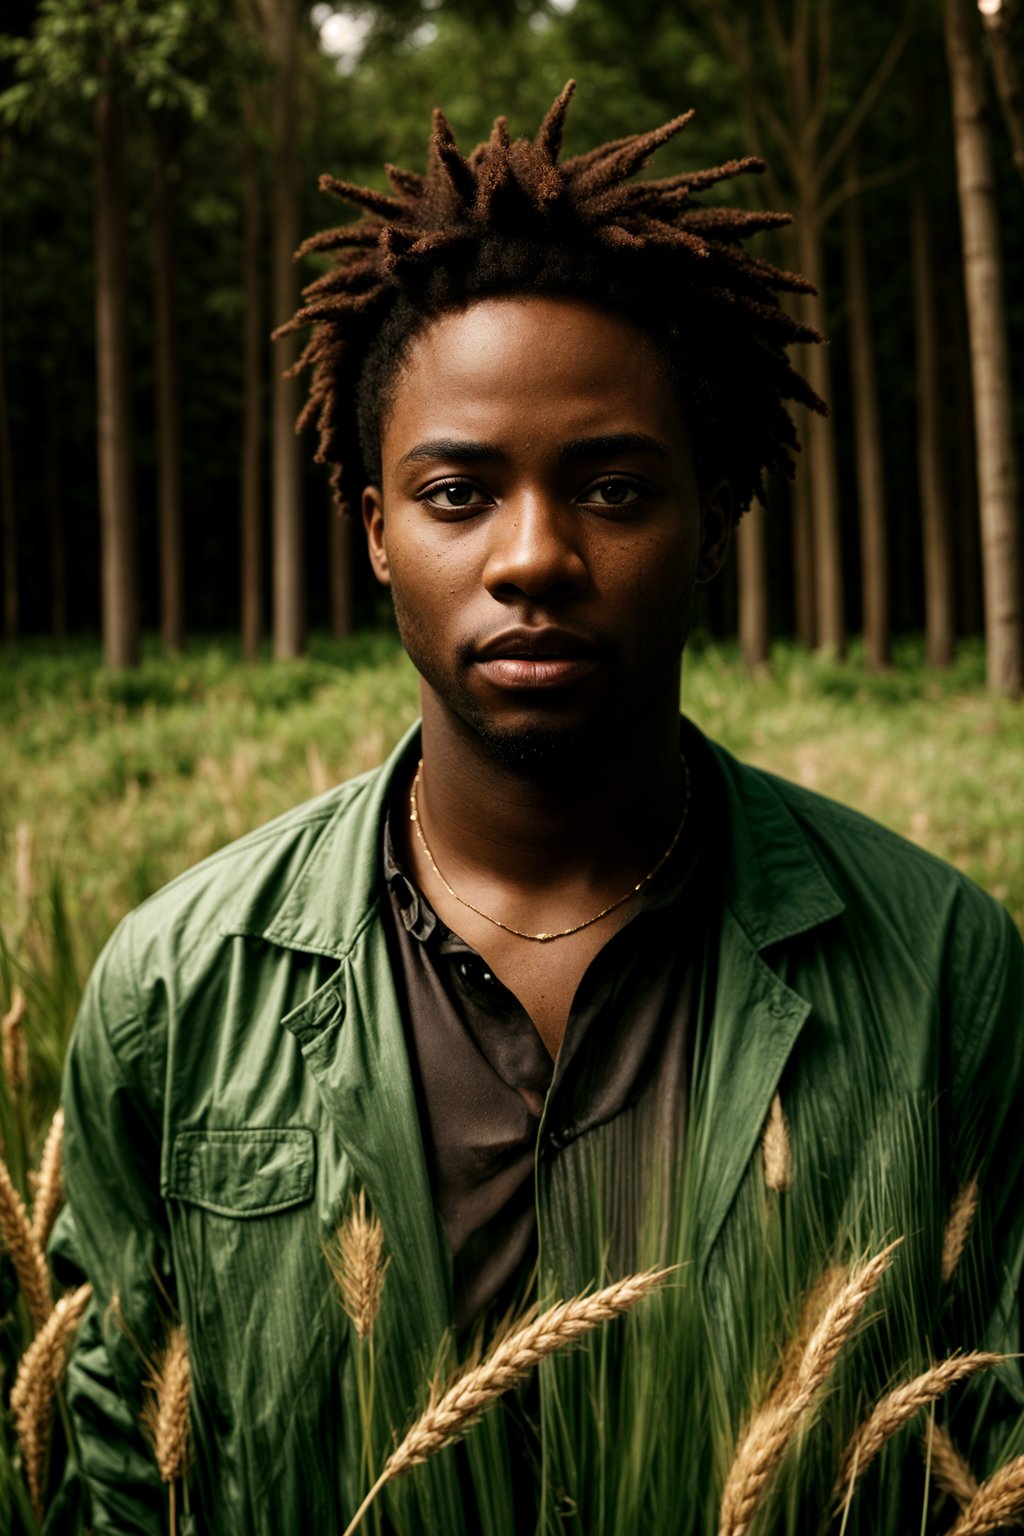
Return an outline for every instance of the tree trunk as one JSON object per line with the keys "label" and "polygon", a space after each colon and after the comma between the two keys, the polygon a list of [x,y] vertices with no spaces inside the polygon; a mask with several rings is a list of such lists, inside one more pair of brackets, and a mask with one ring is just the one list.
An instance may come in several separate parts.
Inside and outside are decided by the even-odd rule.
{"label": "tree trunk", "polygon": [[813,540],[808,467],[805,459],[797,461],[796,474],[790,485],[791,540],[792,544],[794,596],[794,630],[797,641],[809,650],[814,647],[816,628],[815,618]]}
{"label": "tree trunk", "polygon": [[262,225],[259,165],[255,141],[256,109],[252,85],[246,84],[242,92],[243,124],[242,159],[243,204],[242,259],[243,313],[243,418],[240,513],[241,573],[241,649],[244,660],[257,660],[263,635],[263,547],[262,524],[263,432],[263,374],[265,327],[262,303],[261,260]]}
{"label": "tree trunk", "polygon": [[955,633],[955,616],[951,512],[948,491],[948,475],[941,420],[941,377],[937,331],[937,311],[933,277],[935,258],[927,193],[925,152],[927,144],[921,85],[915,91],[915,135],[918,163],[910,187],[911,251],[916,356],[918,477],[923,549],[926,655],[929,666],[946,667],[952,662]]}
{"label": "tree trunk", "polygon": [[181,454],[174,282],[174,193],[168,144],[156,140],[153,197],[155,379],[156,387],[156,458],[157,462],[161,640],[166,650],[176,653],[182,649],[185,635],[181,486]]}
{"label": "tree trunk", "polygon": [[97,97],[95,107],[95,235],[98,449],[101,549],[103,656],[108,667],[120,668],[137,665],[139,658],[139,630],[136,579],[136,538],[132,462],[126,273],[125,123],[122,108],[105,91]]}
{"label": "tree trunk", "polygon": [[968,635],[980,635],[984,627],[976,472],[977,459],[973,417],[973,398],[970,381],[969,345],[961,270],[947,268],[938,273],[940,288],[939,313],[946,318],[950,331],[943,363],[953,382],[952,395],[944,397],[944,427],[952,450],[955,499],[956,579],[958,632]]}
{"label": "tree trunk", "polygon": [[[6,377],[3,345],[2,310],[0,310],[0,559],[3,575],[3,632],[5,641],[10,645],[16,641],[19,631],[19,594],[17,572],[17,536],[13,484],[12,452],[6,386]],[[0,157],[0,192],[2,188],[3,163]],[[0,156],[3,148],[0,144]]]}
{"label": "tree trunk", "polygon": [[756,501],[744,516],[736,533],[736,548],[739,614],[739,635],[742,653],[748,670],[755,672],[767,664],[770,653],[770,636],[765,522],[765,509]]}
{"label": "tree trunk", "polygon": [[[883,452],[879,422],[876,373],[871,327],[870,301],[860,195],[852,194],[846,202],[846,278],[861,553],[863,626],[866,663],[872,670],[886,667],[890,662],[889,561]],[[852,184],[858,177],[857,156],[851,149],[846,158],[846,176]]]}
{"label": "tree trunk", "polygon": [[43,472],[43,495],[45,508],[50,571],[51,625],[52,635],[58,639],[66,638],[68,630],[67,595],[67,566],[64,521],[61,511],[59,461],[60,441],[58,399],[55,381],[51,378],[47,380],[45,399],[46,420]]}
{"label": "tree trunk", "polygon": [[333,498],[329,498],[327,513],[328,525],[329,590],[331,634],[335,638],[344,638],[352,634],[354,629],[353,578],[353,531],[351,515],[339,513],[333,503]]}
{"label": "tree trunk", "polygon": [[[807,413],[804,433],[809,474],[805,483],[810,496],[810,518],[813,529],[813,554],[816,644],[841,658],[845,655],[845,625],[840,514],[834,431],[831,417]],[[817,286],[817,294],[807,296],[803,302],[803,319],[823,333],[826,329],[826,310],[822,232],[811,200],[798,189],[797,222],[801,272]],[[831,398],[831,370],[827,345],[814,345],[803,348],[803,368],[810,385],[828,402]]]}
{"label": "tree trunk", "polygon": [[[279,659],[301,655],[305,641],[305,611],[304,530],[299,445],[294,431],[298,400],[297,382],[283,376],[298,354],[295,336],[275,345],[272,393],[272,487],[274,619],[274,652]],[[296,0],[274,0],[271,43],[274,71],[272,87],[273,181],[272,212],[272,316],[275,327],[289,319],[296,309],[299,295],[294,253],[299,241],[299,220],[297,134],[297,69],[299,10]]]}
{"label": "tree trunk", "polygon": [[951,83],[976,432],[988,681],[992,689],[1018,697],[1024,684],[1024,648],[1022,642],[1018,485],[1013,436],[1012,403],[998,220],[981,65],[972,0],[946,0],[946,52]]}

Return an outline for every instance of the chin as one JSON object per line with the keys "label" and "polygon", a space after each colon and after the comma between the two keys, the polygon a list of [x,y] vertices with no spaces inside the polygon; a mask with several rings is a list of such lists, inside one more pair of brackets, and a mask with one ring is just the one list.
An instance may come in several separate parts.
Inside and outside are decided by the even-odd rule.
{"label": "chin", "polygon": [[592,761],[595,753],[605,748],[612,733],[608,716],[603,712],[595,718],[564,721],[545,719],[505,723],[489,718],[464,719],[489,754],[507,770],[538,778],[559,777],[570,771],[576,772]]}

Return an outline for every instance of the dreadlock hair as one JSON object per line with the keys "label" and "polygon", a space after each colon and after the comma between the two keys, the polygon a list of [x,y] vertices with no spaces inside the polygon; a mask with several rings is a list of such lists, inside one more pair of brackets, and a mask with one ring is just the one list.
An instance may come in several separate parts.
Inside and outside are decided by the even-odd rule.
{"label": "dreadlock hair", "polygon": [[486,297],[560,294],[589,301],[631,319],[656,345],[689,426],[700,484],[729,480],[737,520],[755,496],[764,501],[764,475],[779,467],[791,477],[799,440],[786,401],[826,413],[825,403],[787,359],[786,345],[824,339],[781,308],[776,293],[813,293],[813,284],[742,249],[744,237],[791,222],[787,213],[698,206],[694,194],[741,174],[765,170],[765,162],[752,156],[659,180],[629,181],[658,148],[688,125],[692,110],[652,131],[619,139],[568,160],[559,160],[564,122],[576,82],[568,81],[532,139],[509,140],[505,117],[497,117],[489,140],[464,157],[441,110],[436,109],[426,175],[387,164],[393,196],[323,175],[320,188],[363,210],[362,219],[312,236],[296,254],[333,253],[333,266],[304,289],[305,304],[274,334],[278,338],[312,324],[311,336],[290,374],[311,370],[310,396],[297,422],[298,432],[314,420],[320,432],[316,460],[330,465],[334,499],[343,510],[368,478],[379,483],[381,427],[410,341],[432,318]]}

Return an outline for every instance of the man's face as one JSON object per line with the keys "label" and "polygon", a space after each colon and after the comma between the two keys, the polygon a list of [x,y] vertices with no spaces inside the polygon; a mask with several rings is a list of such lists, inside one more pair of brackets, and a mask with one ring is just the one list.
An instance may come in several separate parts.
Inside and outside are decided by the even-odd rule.
{"label": "man's face", "polygon": [[538,765],[626,730],[653,710],[678,711],[680,657],[687,634],[695,580],[713,575],[725,554],[729,494],[723,490],[701,506],[685,424],[654,347],[631,323],[573,299],[493,298],[438,318],[413,340],[381,433],[382,484],[364,492],[363,513],[374,572],[391,589],[400,635],[424,682],[424,712],[439,710],[455,726],[473,731],[511,764]]}

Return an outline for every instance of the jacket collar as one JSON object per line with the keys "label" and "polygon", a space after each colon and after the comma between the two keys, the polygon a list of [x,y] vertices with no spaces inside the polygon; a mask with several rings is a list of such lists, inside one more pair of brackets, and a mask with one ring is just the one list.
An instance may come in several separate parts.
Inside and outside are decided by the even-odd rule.
{"label": "jacket collar", "polygon": [[717,744],[706,742],[718,764],[726,794],[729,860],[725,875],[725,900],[755,949],[760,951],[811,929],[839,915],[845,908],[842,900],[825,875],[794,816],[781,795],[774,776],[746,766]]}
{"label": "jacket collar", "polygon": [[379,899],[378,870],[387,805],[396,780],[404,764],[419,746],[419,722],[406,732],[385,762],[378,768],[334,789],[324,798],[325,816],[308,818],[303,832],[297,830],[296,843],[304,836],[309,848],[298,852],[297,870],[289,860],[287,872],[271,891],[261,887],[241,892],[238,902],[226,912],[220,926],[223,934],[257,937],[286,948],[344,959],[376,912]]}
{"label": "jacket collar", "polygon": [[[419,746],[419,724],[410,728],[381,767],[332,791],[326,802],[327,817],[307,822],[310,846],[273,889],[246,890],[223,918],[222,933],[259,937],[283,947],[344,959],[376,911],[379,898],[379,864],[385,813],[397,777]],[[726,902],[754,948],[760,951],[806,931],[842,913],[843,903],[822,870],[771,776],[741,764],[727,750],[707,741],[718,765],[725,789],[730,857],[725,874]]]}

